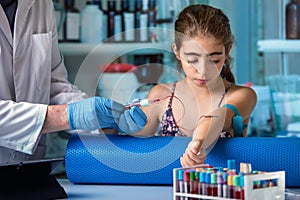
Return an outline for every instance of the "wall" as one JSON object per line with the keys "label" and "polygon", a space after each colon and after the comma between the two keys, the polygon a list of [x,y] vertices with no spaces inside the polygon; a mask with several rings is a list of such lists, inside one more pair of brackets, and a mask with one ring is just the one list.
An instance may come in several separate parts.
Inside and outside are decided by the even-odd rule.
{"label": "wall", "polygon": [[[277,0],[275,4],[273,0],[264,0],[262,5],[263,7],[263,15],[262,13],[263,21],[263,39],[285,39],[285,7],[289,0]],[[300,68],[299,53],[289,53],[287,61],[283,61],[283,54],[279,53],[266,53],[262,54],[263,64],[265,69],[264,74],[265,76],[277,74],[282,74],[283,69],[282,69],[284,62],[288,62],[287,63],[289,74],[300,74]]]}
{"label": "wall", "polygon": [[250,32],[251,24],[249,24],[251,11],[250,8],[249,0],[238,1],[236,0],[210,0],[209,2],[210,4],[223,10],[225,14],[229,17],[233,34],[234,34],[236,40],[236,44],[232,50],[231,54],[234,59],[233,68],[233,72],[235,75],[237,83],[246,83],[251,81],[251,76],[250,65],[252,61],[250,56]]}
{"label": "wall", "polygon": [[[234,58],[232,69],[236,77],[238,83],[245,83],[250,81],[256,84],[265,84],[265,76],[282,73],[282,54],[270,53],[260,54],[257,51],[257,40],[264,39],[276,39],[281,38],[283,34],[280,25],[280,23],[285,20],[280,18],[280,3],[282,3],[284,7],[289,0],[280,0],[276,1],[272,0],[245,0],[241,1],[237,0],[195,0],[177,1],[159,0],[157,6],[158,14],[158,18],[166,18],[170,17],[170,10],[174,12],[174,18],[186,5],[193,3],[207,3],[222,9],[230,19],[233,32],[236,38],[236,45],[232,51],[232,55]],[[290,54],[288,59],[289,73],[299,74],[300,72],[299,62],[297,58],[300,54],[296,53],[297,54]],[[70,66],[76,66],[84,58],[72,57],[66,57],[66,64]],[[78,9],[84,9],[86,0],[76,0],[75,4]],[[105,0],[101,2],[105,8],[106,0]],[[172,29],[172,23],[167,26]],[[60,4],[63,2],[59,0]]]}

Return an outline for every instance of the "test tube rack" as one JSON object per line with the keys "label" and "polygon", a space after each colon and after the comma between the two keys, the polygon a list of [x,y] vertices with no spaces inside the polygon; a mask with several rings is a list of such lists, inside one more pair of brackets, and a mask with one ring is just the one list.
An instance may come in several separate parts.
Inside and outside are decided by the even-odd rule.
{"label": "test tube rack", "polygon": [[[285,198],[285,171],[278,171],[276,172],[266,172],[259,174],[254,174],[244,175],[244,200],[284,200]],[[177,182],[178,180],[177,174],[178,170],[182,170],[195,169],[196,167],[188,167],[186,168],[177,168],[173,169],[173,200],[182,200],[199,199],[203,200],[207,199],[220,200],[236,200],[238,199],[212,196],[197,194],[186,193],[178,192],[179,190]],[[277,182],[276,186],[259,188],[254,188],[253,182],[257,181],[261,181],[264,180],[276,180]],[[208,165],[199,165],[198,167],[205,167]]]}

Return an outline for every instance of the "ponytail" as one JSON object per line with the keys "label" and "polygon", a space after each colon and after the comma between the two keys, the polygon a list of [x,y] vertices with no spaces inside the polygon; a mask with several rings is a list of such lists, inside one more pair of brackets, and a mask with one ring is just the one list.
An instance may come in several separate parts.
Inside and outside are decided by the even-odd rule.
{"label": "ponytail", "polygon": [[231,71],[231,66],[230,68],[232,58],[229,56],[228,55],[226,59],[220,75],[221,75],[222,78],[232,83],[235,83],[235,79],[233,73]]}

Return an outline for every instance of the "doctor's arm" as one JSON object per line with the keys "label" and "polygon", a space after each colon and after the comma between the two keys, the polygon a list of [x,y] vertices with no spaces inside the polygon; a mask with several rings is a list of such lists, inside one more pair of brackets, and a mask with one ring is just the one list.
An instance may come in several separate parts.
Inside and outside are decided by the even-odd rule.
{"label": "doctor's arm", "polygon": [[70,130],[70,126],[68,120],[67,107],[69,106],[65,105],[53,105],[47,107],[46,117],[44,122],[43,127],[41,132],[44,133],[48,133],[58,131],[66,130]]}
{"label": "doctor's arm", "polygon": [[134,107],[130,109],[126,109],[125,106],[114,101],[106,98],[96,97],[91,97],[79,101],[63,105],[54,105],[48,106],[46,116],[42,130],[42,133],[57,131],[62,130],[76,130],[76,129],[89,131],[98,129],[103,128],[113,128],[121,132],[128,133],[134,133],[140,131],[144,127],[147,122],[147,119],[143,111],[139,107]]}

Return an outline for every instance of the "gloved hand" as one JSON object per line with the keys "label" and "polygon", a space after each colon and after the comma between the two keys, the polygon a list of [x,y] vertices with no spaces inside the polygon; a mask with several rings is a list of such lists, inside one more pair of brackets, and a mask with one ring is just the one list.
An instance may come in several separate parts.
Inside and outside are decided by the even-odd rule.
{"label": "gloved hand", "polygon": [[139,107],[134,107],[126,110],[125,106],[112,100],[106,98],[98,97],[92,97],[68,104],[68,118],[71,130],[77,129],[86,130],[94,130],[102,128],[114,128],[121,132],[126,133],[134,133],[142,130],[147,122],[147,118],[143,111]]}

